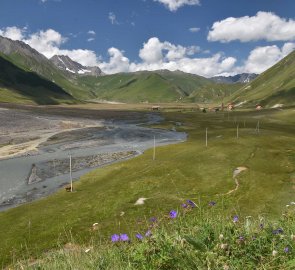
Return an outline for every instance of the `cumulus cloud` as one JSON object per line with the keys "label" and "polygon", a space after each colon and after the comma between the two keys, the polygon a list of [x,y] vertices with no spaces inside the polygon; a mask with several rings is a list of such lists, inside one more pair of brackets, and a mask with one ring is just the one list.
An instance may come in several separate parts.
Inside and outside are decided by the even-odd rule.
{"label": "cumulus cloud", "polygon": [[196,27],[193,27],[189,28],[189,31],[193,33],[199,32],[200,30],[200,28]]}
{"label": "cumulus cloud", "polygon": [[99,64],[97,55],[93,51],[85,49],[80,49],[70,50],[62,49],[61,46],[69,40],[65,37],[64,37],[58,32],[52,29],[37,31],[39,32],[28,34],[26,28],[18,28],[14,26],[12,27],[7,27],[3,29],[0,29],[0,35],[14,40],[19,40],[24,42],[44,55],[48,58],[50,58],[55,55],[68,55],[72,59],[84,65],[94,66]]}
{"label": "cumulus cloud", "polygon": [[295,40],[295,20],[282,18],[273,13],[269,12],[263,12],[259,11],[256,15],[251,17],[247,16],[242,17],[238,18],[230,17],[221,21],[215,22],[210,30],[207,38],[209,41],[213,41],[228,42],[236,40],[243,42],[255,41],[259,40],[276,41],[290,41]]}
{"label": "cumulus cloud", "polygon": [[0,30],[0,35],[4,37],[6,37],[13,40],[22,40],[24,36],[24,34],[26,30],[26,28],[18,28],[14,26],[10,27],[8,27],[1,29]]}
{"label": "cumulus cloud", "polygon": [[88,33],[90,35],[96,35],[96,32],[92,30],[89,30]]}
{"label": "cumulus cloud", "polygon": [[277,45],[270,46],[258,47],[252,50],[249,55],[248,59],[247,59],[242,67],[237,67],[236,69],[236,73],[246,72],[251,73],[259,73],[263,72],[275,64],[290,53],[295,49],[295,43],[288,42],[290,43],[285,43],[280,49]]}
{"label": "cumulus cloud", "polygon": [[198,5],[200,4],[200,0],[154,0],[155,2],[159,2],[165,5],[169,10],[174,12],[178,10],[181,7],[185,5]]}
{"label": "cumulus cloud", "polygon": [[147,63],[153,63],[164,62],[162,61],[168,60],[168,61],[182,58],[188,55],[192,55],[198,52],[201,49],[197,46],[194,46],[184,47],[180,45],[175,45],[169,42],[165,41],[166,42],[162,42],[156,37],[154,37],[149,39],[145,44],[144,42],[143,48],[139,51],[139,55],[142,60]]}
{"label": "cumulus cloud", "polygon": [[119,49],[113,47],[107,50],[110,57],[109,61],[100,63],[100,67],[105,73],[110,74],[122,72],[129,72],[130,70],[130,63],[128,58],[124,56],[124,52],[119,50]]}

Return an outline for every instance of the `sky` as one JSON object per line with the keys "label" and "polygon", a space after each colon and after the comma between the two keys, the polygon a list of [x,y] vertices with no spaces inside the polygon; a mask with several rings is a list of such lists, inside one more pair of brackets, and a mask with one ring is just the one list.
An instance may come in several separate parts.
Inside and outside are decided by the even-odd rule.
{"label": "sky", "polygon": [[261,73],[283,58],[295,49],[295,0],[289,0],[0,0],[0,35],[16,40],[21,40],[49,58],[55,55],[67,55],[75,61],[87,66],[98,65],[105,73],[110,74],[121,72],[132,72],[142,70],[156,70],[160,69],[179,70],[207,77],[219,75],[232,75],[245,72],[250,73]]}

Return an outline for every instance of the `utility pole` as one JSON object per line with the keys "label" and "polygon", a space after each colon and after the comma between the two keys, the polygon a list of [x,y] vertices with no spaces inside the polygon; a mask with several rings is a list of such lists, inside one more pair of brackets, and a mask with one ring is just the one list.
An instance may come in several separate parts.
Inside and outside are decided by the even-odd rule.
{"label": "utility pole", "polygon": [[73,187],[72,172],[72,157],[71,152],[69,156],[70,156],[70,180],[71,192],[73,192]]}
{"label": "utility pole", "polygon": [[154,137],[154,141],[153,154],[153,160],[155,160],[156,150],[156,144],[155,135]]}
{"label": "utility pole", "polygon": [[206,148],[208,145],[208,128],[206,128]]}

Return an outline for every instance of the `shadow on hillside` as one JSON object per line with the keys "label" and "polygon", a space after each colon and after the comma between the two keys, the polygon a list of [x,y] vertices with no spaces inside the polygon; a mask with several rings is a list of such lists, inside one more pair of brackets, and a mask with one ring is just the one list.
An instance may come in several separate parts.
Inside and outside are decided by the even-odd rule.
{"label": "shadow on hillside", "polygon": [[41,77],[35,73],[26,71],[22,69],[11,63],[11,62],[0,56],[0,87],[3,87],[30,99],[36,103],[41,105],[46,104],[58,104],[58,101],[65,102],[73,100],[73,97],[66,92],[59,86],[46,79]]}

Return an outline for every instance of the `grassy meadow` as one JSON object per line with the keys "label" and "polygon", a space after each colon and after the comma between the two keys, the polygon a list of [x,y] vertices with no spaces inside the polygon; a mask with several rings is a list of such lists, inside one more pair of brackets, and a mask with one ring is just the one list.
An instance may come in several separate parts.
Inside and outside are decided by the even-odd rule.
{"label": "grassy meadow", "polygon": [[[208,113],[186,110],[171,110],[162,112],[166,120],[154,128],[175,128],[188,133],[188,140],[182,143],[156,148],[156,160],[152,160],[153,150],[148,150],[142,155],[130,160],[94,170],[81,178],[74,186],[75,192],[67,194],[63,189],[49,197],[0,213],[0,258],[3,266],[11,263],[17,267],[17,262],[23,259],[43,258],[38,262],[44,269],[83,269],[77,262],[84,263],[84,269],[93,269],[90,263],[101,263],[98,269],[181,269],[177,263],[187,263],[186,269],[208,269],[208,265],[212,263],[211,269],[223,269],[229,262],[233,264],[231,269],[241,269],[244,254],[255,254],[255,244],[262,248],[261,254],[270,254],[275,247],[268,233],[276,226],[281,226],[280,219],[281,215],[294,200],[295,184],[295,108],[282,110],[243,111]],[[126,233],[134,238],[135,233],[147,230],[152,216],[168,222],[160,222],[159,230],[154,232],[155,237],[136,245],[102,245],[110,242],[110,236],[116,233]],[[240,234],[249,237],[256,229],[262,218],[268,220],[269,224],[261,239],[249,248],[245,245],[240,253],[236,239]],[[52,250],[59,250],[74,242],[77,247],[97,246],[97,251],[70,257],[64,253],[57,252],[52,254]],[[214,252],[214,246],[220,242],[216,236],[225,232],[234,236],[226,241],[232,241],[235,249],[231,254]],[[270,266],[290,261],[288,255],[272,262],[272,255],[262,255]],[[248,169],[236,177],[239,184],[237,190],[226,194],[237,187],[232,173],[240,165]],[[197,204],[196,209],[183,210],[181,204],[189,199]],[[290,218],[284,221],[288,227],[288,233],[295,233],[294,220]],[[180,218],[172,222],[167,215],[173,209],[177,210]],[[212,243],[199,243],[194,240],[201,229],[203,242],[212,239]],[[240,227],[235,229],[232,219],[235,215],[239,216]],[[254,221],[249,230],[244,226],[249,215]],[[147,198],[144,205],[133,205],[141,197]],[[213,212],[208,210],[208,202],[217,202]],[[250,268],[259,260],[254,258],[245,265]],[[205,145],[205,131],[208,127],[208,146]],[[286,243],[281,243],[279,248],[283,249],[290,241],[286,239]],[[261,269],[278,269],[266,268],[263,259]],[[115,260],[122,263],[115,265],[110,264]],[[255,130],[259,120],[259,133]],[[143,268],[145,260],[151,261]],[[187,253],[182,252],[181,248],[187,248]],[[200,263],[204,261],[208,263],[206,267]],[[226,260],[232,256],[239,259]],[[239,135],[237,139],[237,126],[239,126]],[[189,238],[182,242],[184,235]],[[53,263],[61,263],[53,268]],[[42,266],[43,259],[48,263]],[[219,259],[212,259],[215,255]]]}

